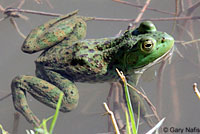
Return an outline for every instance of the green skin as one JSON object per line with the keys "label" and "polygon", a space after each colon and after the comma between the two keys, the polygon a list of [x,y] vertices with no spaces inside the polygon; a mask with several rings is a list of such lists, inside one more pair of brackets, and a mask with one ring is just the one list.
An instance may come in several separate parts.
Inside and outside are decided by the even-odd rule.
{"label": "green skin", "polygon": [[[53,19],[33,30],[28,36],[24,42],[22,47],[22,51],[30,54],[39,51],[44,50],[40,56],[35,60],[36,68],[36,76],[21,75],[14,78],[11,85],[13,101],[16,110],[20,112],[29,122],[36,126],[38,126],[40,122],[38,118],[32,112],[27,103],[26,96],[26,92],[30,93],[35,98],[49,107],[55,108],[60,94],[62,91],[64,94],[60,111],[64,112],[68,112],[77,107],[79,96],[77,88],[74,82],[87,82],[91,83],[104,82],[111,82],[119,80],[119,77],[115,69],[117,68],[122,71],[128,77],[128,82],[132,82],[133,85],[136,85],[140,76],[143,72],[145,70],[162,59],[166,55],[168,54],[173,47],[174,43],[173,37],[163,32],[157,31],[153,23],[148,21],[141,23],[139,27],[135,30],[130,29],[124,32],[121,36],[108,38],[94,39],[88,39],[84,40],[86,33],[86,21],[93,19],[88,17],[77,16],[77,11],[76,11],[69,14]],[[145,120],[149,120],[145,117],[146,111],[143,101],[134,91],[130,90],[131,99],[133,106],[137,108],[138,102],[140,102],[141,111],[141,115]]]}

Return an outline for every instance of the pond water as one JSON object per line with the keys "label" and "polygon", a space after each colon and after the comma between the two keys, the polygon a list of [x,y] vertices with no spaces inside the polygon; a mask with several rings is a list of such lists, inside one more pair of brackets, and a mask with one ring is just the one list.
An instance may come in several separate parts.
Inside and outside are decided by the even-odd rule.
{"label": "pond water", "polygon": [[[200,63],[198,60],[198,53],[199,49],[193,44],[185,46],[179,44],[175,44],[178,49],[184,58],[181,57],[175,52],[170,65],[168,63],[163,73],[162,90],[160,94],[157,88],[158,79],[158,75],[159,64],[153,67],[145,72],[140,81],[138,87],[142,87],[149,99],[157,106],[159,115],[161,118],[166,117],[166,120],[163,126],[168,128],[172,131],[184,129],[187,127],[199,127],[199,123],[200,119],[198,115],[200,108],[200,102],[193,92],[192,86],[194,82],[200,82],[199,75]],[[84,134],[107,133],[107,116],[101,116],[105,111],[102,104],[106,99],[110,87],[109,83],[97,84],[93,84],[77,83],[80,95],[80,99],[78,107],[70,113],[60,113],[54,132],[58,134]],[[10,85],[11,81],[16,75],[23,74],[34,75],[35,68],[34,61],[40,53],[30,55],[22,53],[20,49],[24,39],[20,37],[14,28],[10,23],[9,19],[0,22],[0,38],[1,42],[0,57],[0,98],[10,92]],[[33,0],[27,0],[22,8],[33,10],[65,14],[79,8],[79,14],[86,16],[92,16],[110,18],[136,18],[139,11],[137,8],[117,3],[110,0],[68,0],[50,1],[54,8],[52,10],[43,0],[43,4],[39,5]],[[97,38],[114,36],[121,30],[125,30],[130,22],[90,21],[88,24],[87,38]],[[0,122],[6,130],[12,133],[15,110],[12,103],[12,98],[10,97],[0,102]],[[30,30],[52,18],[53,17],[45,17],[37,15],[25,14],[30,19],[27,21],[20,19],[15,19],[21,31],[26,35],[30,32]],[[37,116],[41,119],[51,116],[55,111],[37,101],[29,95],[27,95],[29,105]],[[152,0],[150,6],[164,11],[173,12],[175,11],[175,1],[166,1]],[[179,40],[179,33],[173,30],[174,22],[172,21],[155,22],[158,30],[172,34],[176,40]],[[24,117],[20,116],[18,131],[19,134],[26,134],[25,129],[32,129],[32,126],[26,121]],[[171,17],[173,16],[151,11],[147,11],[142,18],[152,18]],[[199,21],[195,21],[193,26],[194,26],[195,40],[199,35]],[[5,7],[11,4],[14,0],[10,1],[0,0],[0,4]],[[142,133],[147,132],[149,128],[142,124],[140,132]],[[184,41],[191,40],[188,35],[184,33]],[[200,11],[198,8],[195,13],[197,16]],[[128,0],[131,2],[136,2],[132,0]],[[140,2],[144,4],[144,0]],[[187,8],[187,3],[184,4]],[[159,108],[157,104],[160,104]]]}

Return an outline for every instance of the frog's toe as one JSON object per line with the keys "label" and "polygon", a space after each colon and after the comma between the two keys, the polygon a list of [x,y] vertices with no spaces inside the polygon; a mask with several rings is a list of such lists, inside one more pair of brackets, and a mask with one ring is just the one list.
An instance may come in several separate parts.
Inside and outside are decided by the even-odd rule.
{"label": "frog's toe", "polygon": [[37,47],[34,45],[30,43],[29,43],[25,40],[22,46],[21,45],[21,50],[25,53],[31,54],[37,52],[36,49]]}
{"label": "frog's toe", "polygon": [[142,118],[146,121],[145,122],[150,126],[148,127],[152,127],[150,128],[154,127],[155,124],[152,119],[152,116],[146,115]]}
{"label": "frog's toe", "polygon": [[79,94],[77,89],[76,91],[76,86],[74,85],[73,84],[71,88],[70,85],[68,88],[67,86],[67,90],[66,88],[64,92],[65,96],[64,95],[63,100],[61,106],[60,111],[65,112],[69,112],[77,107],[79,98]]}
{"label": "frog's toe", "polygon": [[61,106],[60,111],[66,113],[64,112],[69,112],[76,108],[78,104],[78,100],[76,103],[69,104],[68,102],[63,102]]}
{"label": "frog's toe", "polygon": [[40,123],[40,120],[33,114],[29,116],[29,119],[28,119],[31,124],[33,124],[34,127],[39,127]]}

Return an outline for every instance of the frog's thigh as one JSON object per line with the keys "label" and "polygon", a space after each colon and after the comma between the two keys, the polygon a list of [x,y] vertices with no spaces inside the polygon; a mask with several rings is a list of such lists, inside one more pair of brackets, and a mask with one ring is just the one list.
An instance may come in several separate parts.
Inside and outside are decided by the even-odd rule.
{"label": "frog's thigh", "polygon": [[59,73],[56,72],[51,70],[39,68],[39,70],[37,67],[36,72],[36,76],[40,78],[45,79],[57,87],[64,92],[65,96],[68,96],[65,98],[65,102],[69,102],[66,105],[66,107],[71,108],[73,109],[73,105],[71,104],[78,104],[79,95],[78,90],[76,86],[73,81],[67,78],[66,76],[64,77]]}
{"label": "frog's thigh", "polygon": [[[29,122],[34,123],[37,119],[37,117],[33,114],[28,105],[26,99],[25,95],[26,91],[28,92],[35,98],[41,102],[53,108],[56,108],[56,105],[59,98],[59,96],[62,91],[61,89],[50,83],[39,78],[32,76],[21,75],[14,78],[11,85],[13,100],[14,105],[16,109],[17,110],[24,115]],[[75,101],[73,95],[71,96],[70,94],[64,93],[65,97],[64,95],[62,103],[60,110],[64,112],[67,112],[71,110],[77,106],[78,101],[77,97]]]}

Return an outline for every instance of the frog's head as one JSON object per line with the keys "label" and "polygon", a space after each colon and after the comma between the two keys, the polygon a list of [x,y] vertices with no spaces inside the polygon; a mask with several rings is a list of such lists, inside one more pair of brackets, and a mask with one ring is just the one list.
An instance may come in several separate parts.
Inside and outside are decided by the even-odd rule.
{"label": "frog's head", "polygon": [[144,22],[143,21],[140,25],[136,30],[128,31],[132,36],[132,37],[128,42],[128,44],[132,44],[128,51],[124,56],[125,59],[124,60],[125,64],[129,71],[134,70],[145,70],[151,66],[159,62],[160,61],[170,53],[174,45],[174,41],[173,37],[164,32],[157,31],[155,26],[152,22],[148,21]]}

